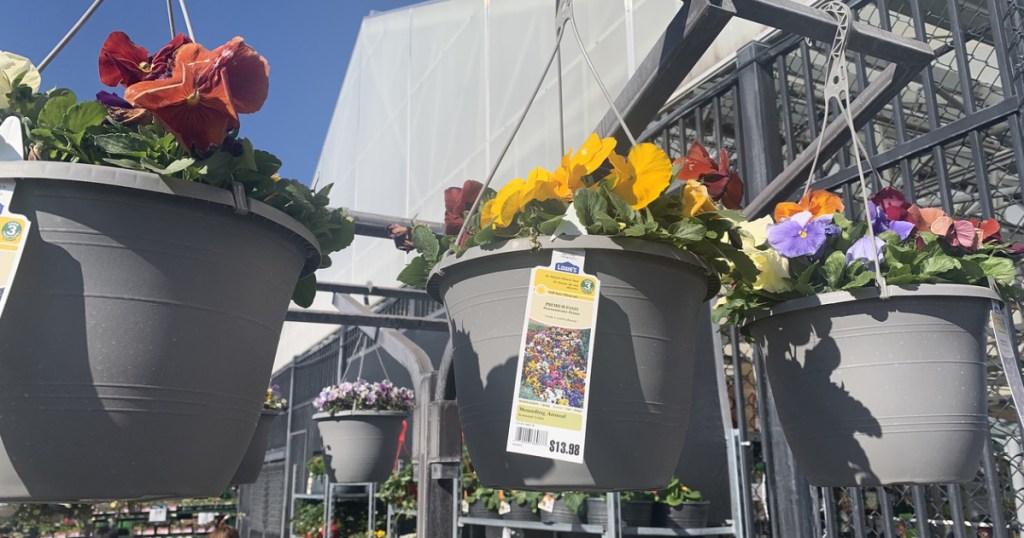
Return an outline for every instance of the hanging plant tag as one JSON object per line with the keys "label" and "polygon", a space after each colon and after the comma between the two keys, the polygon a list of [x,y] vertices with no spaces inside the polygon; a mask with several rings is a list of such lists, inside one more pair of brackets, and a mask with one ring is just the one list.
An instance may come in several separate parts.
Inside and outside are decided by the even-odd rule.
{"label": "hanging plant tag", "polygon": [[504,515],[511,512],[511,505],[505,501],[501,501],[499,506],[498,513],[500,515]]}
{"label": "hanging plant tag", "polygon": [[151,506],[149,511],[148,518],[148,522],[163,522],[167,521],[167,506]]}
{"label": "hanging plant tag", "polygon": [[991,324],[996,343],[996,347],[1004,370],[1015,406],[1024,405],[1024,380],[1021,375],[1020,365],[1016,346],[1010,333],[1008,324],[1010,321],[1004,313],[1001,303],[997,301],[993,301],[991,316]]}
{"label": "hanging plant tag", "polygon": [[555,499],[552,494],[545,494],[542,498],[538,503],[538,509],[548,512],[552,512],[554,508],[554,503]]}
{"label": "hanging plant tag", "polygon": [[[1,317],[21,259],[31,225],[30,221],[23,215],[11,213],[9,209],[16,186],[15,179],[0,179],[0,287],[0,315]],[[22,126],[16,117],[8,117],[0,126],[0,161],[22,160]]]}
{"label": "hanging plant tag", "polygon": [[593,345],[593,332],[596,325],[600,284],[596,277],[583,272],[584,258],[582,251],[554,250],[550,267],[535,267],[532,271],[518,360],[516,380],[506,450],[510,452],[579,463],[583,463]]}

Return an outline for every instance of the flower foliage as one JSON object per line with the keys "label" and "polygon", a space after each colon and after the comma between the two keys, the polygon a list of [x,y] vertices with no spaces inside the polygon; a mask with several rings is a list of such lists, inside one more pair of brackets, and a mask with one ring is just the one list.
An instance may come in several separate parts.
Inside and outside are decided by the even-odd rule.
{"label": "flower foliage", "polygon": [[[662,149],[651,143],[641,143],[630,149],[625,156],[615,152],[616,140],[591,134],[578,151],[568,150],[555,170],[535,168],[525,178],[514,178],[497,191],[487,190],[481,194],[481,208],[476,216],[468,214],[474,196],[483,189],[480,183],[468,180],[461,189],[453,188],[445,192],[445,236],[437,237],[424,225],[391,225],[388,232],[401,250],[416,250],[418,254],[398,277],[401,282],[423,288],[431,270],[450,249],[459,254],[468,248],[518,237],[529,238],[539,244],[539,237],[567,233],[571,235],[586,234],[633,238],[667,243],[705,258],[719,273],[753,282],[757,273],[755,266],[739,247],[741,237],[735,223],[742,220],[742,215],[719,207],[728,197],[730,204],[742,196],[742,183],[737,175],[729,170],[727,157],[723,152],[719,163],[713,163],[702,146],[696,143],[689,155],[674,165]],[[454,245],[454,236],[468,218],[467,233],[461,245]]]}
{"label": "flower foliage", "polygon": [[683,484],[678,477],[673,477],[669,484],[664,488],[657,491],[654,498],[655,502],[664,504],[675,507],[687,502],[699,502],[703,501],[703,497],[700,491],[692,490]]}
{"label": "flower foliage", "polygon": [[[247,196],[282,211],[307,227],[317,238],[322,254],[321,268],[331,265],[329,254],[345,248],[354,238],[355,224],[339,209],[328,209],[330,184],[314,192],[297,180],[279,177],[282,162],[270,153],[254,148],[249,139],[238,137],[238,114],[257,112],[268,95],[267,61],[239,37],[210,51],[180,35],[152,55],[118,31],[108,37],[99,58],[100,79],[106,84],[126,86],[125,99],[111,92],[99,92],[97,101],[80,101],[72,91],[60,88],[37,94],[39,73],[12,55],[0,52],[0,121],[9,116],[19,116],[25,131],[25,150],[30,159],[72,162],[120,167],[230,189],[239,184]],[[302,306],[310,306],[316,291],[314,274],[298,282],[292,299]],[[12,75],[10,91],[4,84]]]}
{"label": "flower foliage", "polygon": [[406,514],[415,513],[417,508],[417,484],[415,480],[413,464],[406,462],[400,462],[398,466],[380,486],[376,497],[394,508],[398,513],[396,518],[411,517]]}
{"label": "flower foliage", "polygon": [[[994,219],[978,220],[953,217],[936,208],[922,208],[908,202],[900,191],[887,187],[871,198],[867,206],[868,220],[854,223],[843,216],[844,205],[839,197],[826,191],[810,191],[798,203],[786,202],[777,205],[774,216],[739,225],[743,234],[743,249],[761,272],[753,282],[738,280],[725,284],[726,293],[716,308],[716,316],[740,325],[783,301],[832,291],[849,290],[874,285],[875,271],[880,269],[888,285],[906,285],[928,283],[953,283],[988,286],[989,279],[994,280],[1005,297],[1019,297],[1022,293],[1012,285],[1017,273],[1011,256],[1023,251],[1021,246],[1004,244],[999,234],[999,223]],[[874,242],[868,233],[869,225],[875,236]],[[881,267],[875,267],[876,255]]]}
{"label": "flower foliage", "polygon": [[283,397],[279,390],[278,386],[276,384],[268,386],[265,394],[264,405],[263,404],[264,409],[275,410],[286,410],[288,407],[288,400]]}
{"label": "flower foliage", "polygon": [[387,380],[379,382],[369,382],[359,378],[356,382],[346,382],[336,385],[325,387],[314,400],[313,405],[318,412],[327,412],[332,415],[339,412],[358,410],[397,411],[409,411],[415,406],[414,392],[410,389],[402,387],[397,387]]}

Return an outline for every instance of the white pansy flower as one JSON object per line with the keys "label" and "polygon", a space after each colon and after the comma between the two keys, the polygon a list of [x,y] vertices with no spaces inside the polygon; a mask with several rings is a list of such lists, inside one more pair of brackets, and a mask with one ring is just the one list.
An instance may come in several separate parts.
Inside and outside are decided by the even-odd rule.
{"label": "white pansy flower", "polygon": [[38,91],[41,81],[39,72],[28,58],[0,50],[0,108],[6,108],[9,104],[8,94],[13,90],[13,81],[23,74],[21,83],[30,87],[34,91]]}
{"label": "white pansy flower", "polygon": [[744,248],[757,248],[767,243],[767,230],[768,226],[774,223],[770,216],[765,216],[761,218],[753,221],[739,222],[736,226],[742,231],[741,236]]}

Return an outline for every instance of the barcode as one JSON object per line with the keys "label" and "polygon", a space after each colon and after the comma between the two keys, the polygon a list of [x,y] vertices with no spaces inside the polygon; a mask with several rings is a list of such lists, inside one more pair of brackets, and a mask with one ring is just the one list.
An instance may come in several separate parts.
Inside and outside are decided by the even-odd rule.
{"label": "barcode", "polygon": [[516,427],[515,441],[535,445],[543,445],[547,444],[548,432],[543,430],[538,430],[522,427]]}

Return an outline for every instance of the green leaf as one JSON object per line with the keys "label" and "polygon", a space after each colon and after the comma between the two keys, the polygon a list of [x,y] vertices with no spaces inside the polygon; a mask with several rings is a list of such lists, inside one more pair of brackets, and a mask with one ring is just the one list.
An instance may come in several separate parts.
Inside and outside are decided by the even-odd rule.
{"label": "green leaf", "polygon": [[952,270],[961,268],[959,260],[946,256],[933,256],[925,259],[921,265],[921,272],[926,275],[937,275]]}
{"label": "green leaf", "polygon": [[598,221],[599,217],[610,218],[607,213],[607,202],[601,194],[595,191],[588,189],[582,189],[575,193],[574,200],[574,206],[576,209],[578,218],[583,225],[589,227]]}
{"label": "green leaf", "polygon": [[425,260],[422,256],[417,256],[401,271],[397,277],[399,281],[415,288],[421,289],[425,288],[432,265]]}
{"label": "green leaf", "polygon": [[325,256],[331,253],[340,251],[349,246],[354,239],[355,231],[355,226],[354,222],[350,217],[342,216],[338,212],[331,216],[338,215],[338,219],[335,223],[335,227],[328,238],[319,238],[321,253]]}
{"label": "green leaf", "polygon": [[611,204],[615,216],[628,222],[633,222],[637,217],[636,211],[624,200],[619,196],[610,190],[607,182],[601,185],[601,190],[607,199]]}
{"label": "green leaf", "polygon": [[299,280],[296,284],[293,294],[292,300],[301,307],[305,308],[310,306],[315,298],[316,292],[316,276],[315,273]]}
{"label": "green leaf", "polygon": [[825,260],[824,267],[825,274],[829,287],[836,289],[844,275],[847,265],[844,253],[840,251],[835,251]]}
{"label": "green leaf", "polygon": [[706,232],[706,228],[700,220],[693,218],[686,218],[669,226],[669,233],[672,234],[673,239],[684,245],[690,243],[694,243],[703,240]]}
{"label": "green leaf", "polygon": [[282,165],[281,161],[274,155],[268,152],[261,150],[255,150],[253,155],[256,165],[257,170],[262,174],[270,176],[278,172]]}
{"label": "green leaf", "polygon": [[541,235],[552,235],[562,221],[564,216],[556,216],[541,222],[538,226],[538,230]]}
{"label": "green leaf", "polygon": [[728,260],[732,262],[738,272],[743,280],[749,282],[754,282],[757,278],[759,271],[747,255],[740,250],[727,245],[716,245],[716,247]]}
{"label": "green leaf", "polygon": [[647,235],[648,231],[647,227],[643,224],[635,224],[628,227],[621,231],[621,235],[629,237],[642,237]]}
{"label": "green leaf", "polygon": [[253,148],[252,143],[246,138],[240,138],[238,141],[242,148],[242,154],[234,158],[234,170],[245,170],[254,171],[258,170]]}
{"label": "green leaf", "polygon": [[61,124],[67,129],[75,133],[83,133],[88,128],[101,125],[107,116],[106,108],[98,102],[94,101],[88,101],[71,106],[65,113]]}
{"label": "green leaf", "polygon": [[126,134],[114,133],[112,134],[96,135],[93,139],[96,146],[108,153],[115,155],[123,155],[142,158],[148,156],[149,145],[145,140],[139,137]]}
{"label": "green leaf", "polygon": [[38,123],[43,126],[52,127],[58,127],[62,125],[62,121],[66,112],[78,102],[77,98],[71,90],[62,88],[54,90],[49,94],[46,102],[40,111],[38,119]]}
{"label": "green leaf", "polygon": [[422,225],[418,225],[413,228],[412,235],[412,241],[416,249],[427,261],[436,262],[438,258],[439,250],[440,246],[437,238],[429,227]]}
{"label": "green leaf", "polygon": [[143,167],[155,173],[163,175],[172,175],[185,169],[195,163],[194,159],[190,158],[183,158],[174,161],[166,167],[162,167],[151,161],[144,159],[140,161]]}
{"label": "green leaf", "polygon": [[137,161],[129,159],[125,159],[103,158],[102,161],[115,166],[123,168],[142,171],[147,169]]}
{"label": "green leaf", "polygon": [[844,290],[850,290],[863,287],[873,281],[874,277],[874,271],[863,271],[857,275],[848,283],[841,288]]}
{"label": "green leaf", "polygon": [[1009,258],[995,257],[990,257],[980,262],[979,264],[986,275],[992,277],[998,282],[1005,284],[1011,284],[1016,276],[1016,271],[1013,262]]}

